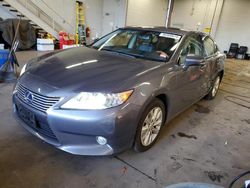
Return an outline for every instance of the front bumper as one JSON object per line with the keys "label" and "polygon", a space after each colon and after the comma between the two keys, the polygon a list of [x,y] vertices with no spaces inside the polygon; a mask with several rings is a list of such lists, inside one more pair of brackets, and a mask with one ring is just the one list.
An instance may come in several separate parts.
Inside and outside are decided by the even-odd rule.
{"label": "front bumper", "polygon": [[[118,107],[102,110],[63,110],[59,108],[54,108],[52,107],[44,113],[36,110],[18,98],[17,94],[13,94],[13,106],[15,115],[17,118],[26,129],[33,134],[46,142],[62,150],[73,154],[82,155],[111,155],[125,150],[131,147],[133,143],[138,121],[139,107],[133,104],[128,103]],[[19,109],[23,109],[34,114],[35,119],[35,123],[31,123],[27,118],[22,116]],[[100,145],[96,140],[97,135],[107,138],[107,143],[104,145]]]}

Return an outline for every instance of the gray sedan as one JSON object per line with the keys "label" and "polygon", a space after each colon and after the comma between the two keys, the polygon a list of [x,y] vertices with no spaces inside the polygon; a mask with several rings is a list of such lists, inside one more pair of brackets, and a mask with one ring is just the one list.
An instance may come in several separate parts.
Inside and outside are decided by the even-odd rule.
{"label": "gray sedan", "polygon": [[148,150],[156,141],[163,126],[181,112],[203,98],[212,99],[216,96],[224,71],[224,61],[225,57],[219,50],[212,38],[204,33],[187,31],[172,28],[156,27],[152,28],[126,27],[117,30],[105,36],[89,46],[53,52],[31,60],[23,68],[13,93],[13,107],[17,118],[26,129],[44,141],[60,149],[73,154],[86,155],[110,155],[118,153],[132,147],[139,152]]}

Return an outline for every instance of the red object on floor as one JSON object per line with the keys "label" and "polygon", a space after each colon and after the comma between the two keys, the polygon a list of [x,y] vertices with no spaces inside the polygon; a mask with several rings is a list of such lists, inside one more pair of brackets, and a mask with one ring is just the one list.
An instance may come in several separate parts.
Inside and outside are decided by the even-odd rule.
{"label": "red object on floor", "polygon": [[65,32],[61,31],[60,33],[59,31],[59,42],[60,46],[59,44],[60,49],[63,49],[63,45],[67,45],[67,40],[66,39],[68,38],[68,34]]}
{"label": "red object on floor", "polygon": [[63,45],[73,45],[75,44],[75,40],[71,37],[73,36],[68,34],[68,33],[62,31],[60,32],[59,33],[59,37],[60,49],[63,49]]}
{"label": "red object on floor", "polygon": [[74,45],[75,43],[75,41],[74,40],[70,40],[70,39],[66,41],[67,45]]}

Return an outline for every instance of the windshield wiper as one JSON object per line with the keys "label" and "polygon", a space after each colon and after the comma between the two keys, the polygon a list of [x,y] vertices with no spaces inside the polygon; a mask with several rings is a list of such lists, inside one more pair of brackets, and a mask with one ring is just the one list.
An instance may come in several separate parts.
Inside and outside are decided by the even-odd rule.
{"label": "windshield wiper", "polygon": [[152,61],[162,62],[166,62],[166,60],[164,59],[151,58],[146,56],[141,56],[140,58]]}
{"label": "windshield wiper", "polygon": [[165,60],[164,60],[153,58],[148,57],[141,54],[136,54],[123,52],[118,50],[109,49],[105,48],[101,49],[101,51],[107,51],[115,53],[120,55],[124,55],[132,58],[139,58],[148,60],[161,62],[165,62]]}
{"label": "windshield wiper", "polygon": [[134,54],[129,53],[118,51],[119,50],[105,49],[100,50],[103,51],[107,51],[115,53],[122,55],[123,55],[134,58],[142,58],[143,56],[144,55]]}

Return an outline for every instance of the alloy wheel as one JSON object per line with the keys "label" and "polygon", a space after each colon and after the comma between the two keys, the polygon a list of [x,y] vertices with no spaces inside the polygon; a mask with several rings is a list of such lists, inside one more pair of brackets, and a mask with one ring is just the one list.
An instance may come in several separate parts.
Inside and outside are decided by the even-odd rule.
{"label": "alloy wheel", "polygon": [[217,93],[219,88],[220,82],[220,77],[218,76],[215,81],[214,84],[213,88],[212,89],[212,95],[214,98]]}
{"label": "alloy wheel", "polygon": [[153,143],[160,131],[163,121],[163,113],[161,108],[159,107],[155,107],[148,113],[143,123],[142,129],[141,132],[141,142],[143,146],[148,146]]}

